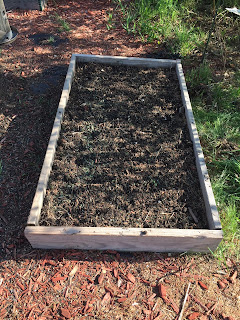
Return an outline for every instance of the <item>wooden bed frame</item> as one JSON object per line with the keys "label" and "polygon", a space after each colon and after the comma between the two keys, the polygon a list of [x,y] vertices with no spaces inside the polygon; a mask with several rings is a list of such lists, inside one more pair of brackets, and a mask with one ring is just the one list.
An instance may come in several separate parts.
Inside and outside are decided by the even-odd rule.
{"label": "wooden bed frame", "polygon": [[[25,235],[31,244],[33,248],[58,249],[89,249],[129,251],[181,252],[203,252],[214,251],[222,239],[223,235],[219,217],[199,138],[188,93],[181,62],[180,60],[170,60],[126,57],[73,54],[69,66],[60,101],[42,169],[32,206],[25,230]],[[66,226],[58,227],[54,226],[50,227],[38,225],[49,178],[61,128],[61,124],[66,106],[69,98],[71,87],[74,77],[76,66],[78,62],[92,62],[108,64],[115,64],[154,68],[170,68],[175,69],[178,77],[182,98],[184,108],[190,134],[193,145],[199,179],[204,199],[209,229],[178,229],[156,228],[130,228],[108,227],[82,227]]]}

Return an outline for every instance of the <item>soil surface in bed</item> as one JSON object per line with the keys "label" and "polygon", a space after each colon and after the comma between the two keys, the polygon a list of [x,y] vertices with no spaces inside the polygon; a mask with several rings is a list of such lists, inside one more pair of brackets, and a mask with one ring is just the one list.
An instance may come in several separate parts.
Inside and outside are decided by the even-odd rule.
{"label": "soil surface in bed", "polygon": [[[90,63],[78,65],[62,126],[61,133],[41,217],[40,225],[67,225],[101,227],[107,226],[124,227],[206,228],[205,209],[196,169],[192,145],[184,115],[180,111],[182,106],[181,95],[175,70],[150,69],[133,67],[101,65]],[[193,221],[190,211],[198,218],[198,224]]]}

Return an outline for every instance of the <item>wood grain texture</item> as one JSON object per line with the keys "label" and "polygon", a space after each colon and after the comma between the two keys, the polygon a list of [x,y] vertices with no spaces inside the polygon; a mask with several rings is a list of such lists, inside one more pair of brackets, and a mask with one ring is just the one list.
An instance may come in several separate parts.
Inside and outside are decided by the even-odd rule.
{"label": "wood grain texture", "polygon": [[187,88],[183,71],[182,66],[180,60],[177,60],[176,71],[178,76],[181,92],[183,104],[185,108],[185,113],[187,121],[190,134],[193,144],[194,152],[196,160],[196,164],[200,183],[204,199],[209,227],[211,229],[221,229],[221,224],[215,200],[214,195],[212,189],[210,180],[205,162],[203,153],[199,138],[191,104]]}
{"label": "wood grain texture", "polygon": [[131,57],[109,56],[93,55],[79,54],[75,54],[75,56],[77,60],[77,62],[91,62],[107,64],[120,65],[124,65],[144,67],[153,68],[175,68],[176,64],[176,60],[164,59],[159,59],[139,58]]}
{"label": "wood grain texture", "polygon": [[75,70],[76,61],[74,55],[70,62],[62,93],[54,122],[52,131],[46,153],[42,169],[40,175],[36,191],[30,213],[27,223],[29,225],[37,225],[40,218],[41,211],[46,190],[54,158],[57,145],[58,138],[60,133],[62,120],[69,97],[70,92]]}
{"label": "wood grain texture", "polygon": [[33,248],[58,249],[68,249],[101,250],[136,251],[171,252],[209,252],[209,248],[213,251],[216,249],[222,238],[222,230],[198,230],[194,229],[190,230],[170,229],[123,228],[109,228],[71,227],[32,227],[30,226],[25,229],[25,234]]}
{"label": "wood grain texture", "polygon": [[[180,61],[137,58],[117,57],[73,54],[72,56],[62,93],[49,143],[32,206],[25,231],[25,235],[34,248],[57,249],[91,249],[104,250],[109,249],[123,251],[145,251],[168,252],[209,252],[209,248],[214,251],[222,239],[223,235],[221,230],[221,225],[214,198],[195,123],[181,63]],[[44,198],[60,132],[61,128],[61,123],[68,100],[75,71],[76,62],[91,62],[111,64],[119,64],[143,67],[164,68],[176,68],[177,75],[179,80],[183,104],[194,149],[199,178],[204,198],[210,230],[189,229],[185,230],[179,229],[166,229],[116,228],[109,227],[103,228],[79,227],[50,227],[38,226],[39,221]]]}

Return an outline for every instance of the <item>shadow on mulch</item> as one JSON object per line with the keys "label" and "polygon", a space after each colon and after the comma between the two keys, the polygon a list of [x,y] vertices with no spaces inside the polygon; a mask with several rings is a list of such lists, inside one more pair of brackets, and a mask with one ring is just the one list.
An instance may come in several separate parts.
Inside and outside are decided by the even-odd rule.
{"label": "shadow on mulch", "polygon": [[33,80],[30,84],[29,88],[33,94],[37,95],[41,94],[39,95],[45,94],[49,91],[60,81],[63,76],[63,78],[65,77],[67,72],[68,66],[64,65],[59,65],[61,66],[54,66],[47,69],[43,71],[41,75],[35,80]]}
{"label": "shadow on mulch", "polygon": [[[0,158],[3,168],[0,178],[0,260],[19,259],[24,259],[29,256],[39,259],[43,259],[49,252],[44,250],[33,250],[24,235],[24,231],[35,193],[47,146],[60,97],[67,70],[68,65],[61,65],[48,68],[37,76],[29,77],[25,77],[11,72],[4,74],[0,73],[0,85],[1,89],[0,104],[0,113],[5,121],[0,122]],[[119,259],[136,259],[135,253],[119,253]],[[101,253],[97,252],[85,253],[79,253],[83,257],[88,256],[96,258]],[[50,252],[56,258],[61,257],[61,250]],[[153,259],[154,255],[150,253],[143,259]],[[72,250],[66,251],[71,255]],[[64,251],[66,256],[69,255]]]}
{"label": "shadow on mulch", "polygon": [[13,254],[13,249],[19,251],[28,251],[30,248],[23,234],[38,181],[47,146],[66,74],[67,69],[67,65],[59,65],[45,70],[36,77],[22,77],[12,73],[4,74],[0,73],[0,85],[1,89],[0,106],[1,104],[0,113],[3,121],[0,124],[0,157],[3,169],[0,178],[0,241],[1,245],[0,252],[2,258],[7,252],[7,256]]}
{"label": "shadow on mulch", "polygon": [[45,46],[50,45],[54,47],[56,47],[63,43],[69,42],[69,39],[67,38],[61,38],[58,36],[54,34],[48,33],[36,33],[38,34],[29,35],[29,39],[33,40],[34,44],[37,45],[43,45]]}
{"label": "shadow on mulch", "polygon": [[168,52],[169,51],[162,50],[164,51],[158,51],[145,54],[144,54],[140,56],[146,58],[161,59],[171,59],[175,60],[177,59],[181,59],[181,55]]}
{"label": "shadow on mulch", "polygon": [[[4,74],[0,74],[0,86],[2,89],[2,95],[0,98],[1,112],[8,121],[3,122],[9,124],[4,128],[0,128],[0,143],[1,147],[0,152],[0,158],[4,170],[0,176],[0,243],[2,244],[0,248],[0,254],[1,258],[8,258],[20,256],[32,250],[23,233],[31,207],[46,151],[61,93],[67,70],[68,65],[58,65],[47,68],[37,76],[29,77],[24,77],[20,74],[11,72]],[[145,54],[142,56],[156,58],[177,58],[163,52]],[[132,257],[132,253],[124,253],[120,254]]]}

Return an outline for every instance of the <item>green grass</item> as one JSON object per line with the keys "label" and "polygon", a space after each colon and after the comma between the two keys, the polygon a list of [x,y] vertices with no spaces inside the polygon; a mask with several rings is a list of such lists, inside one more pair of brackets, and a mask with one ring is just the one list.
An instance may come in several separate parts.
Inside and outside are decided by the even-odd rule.
{"label": "green grass", "polygon": [[160,44],[164,44],[174,53],[178,53],[182,56],[185,56],[194,51],[198,46],[202,45],[206,35],[197,27],[193,23],[189,23],[191,14],[191,11],[187,10],[183,2],[180,7],[177,0],[164,0],[160,1],[152,0],[137,0],[129,2],[122,0],[115,0],[121,12],[123,28],[129,33],[140,35],[142,39],[149,42],[156,41]]}
{"label": "green grass", "polygon": [[[205,154],[210,159],[220,160],[226,156],[226,148],[229,149],[229,155],[237,150],[230,150],[236,147],[235,144],[239,139],[240,134],[238,125],[240,120],[240,115],[236,112],[222,112],[204,109],[200,108],[195,110],[195,116],[199,132],[201,136],[201,139],[206,151]],[[195,99],[192,104],[195,105]]]}
{"label": "green grass", "polygon": [[[218,1],[188,0],[179,1],[175,0],[113,0],[117,6],[114,13],[119,15],[123,28],[129,33],[141,38],[143,42],[153,42],[155,47],[159,46],[159,50],[165,46],[170,52],[182,55],[182,62],[187,71],[186,78],[195,118],[209,173],[224,232],[224,239],[214,254],[221,262],[227,257],[234,256],[240,259],[240,111],[240,85],[239,56],[236,50],[240,45],[240,25],[238,17],[228,13],[225,8],[240,5],[239,0],[221,0],[222,7],[218,7]],[[211,36],[204,65],[200,63],[213,18],[216,6],[218,11],[216,18],[216,24]]]}
{"label": "green grass", "polygon": [[68,32],[72,29],[71,28],[67,21],[57,14],[55,14],[55,18],[58,24],[60,25],[59,30],[61,32]]}
{"label": "green grass", "polygon": [[111,11],[108,12],[108,17],[106,26],[109,31],[111,29],[114,28],[113,19],[113,12]]}
{"label": "green grass", "polygon": [[240,230],[239,226],[240,220],[240,162],[234,158],[230,158],[230,159],[214,162],[218,171],[218,173],[213,177],[212,182],[213,189],[221,217],[221,220],[225,237],[223,242],[218,249],[218,253],[221,253],[221,258],[223,258],[223,252],[228,255],[235,254],[240,254]]}
{"label": "green grass", "polygon": [[214,71],[206,64],[191,70],[187,75],[188,86],[191,93],[192,103],[197,126],[207,163],[211,179],[216,202],[220,213],[224,235],[224,239],[215,254],[222,262],[227,256],[235,255],[239,260],[240,250],[240,116],[239,107],[240,105],[239,72],[233,73],[232,78],[227,78],[217,82],[214,78]]}

